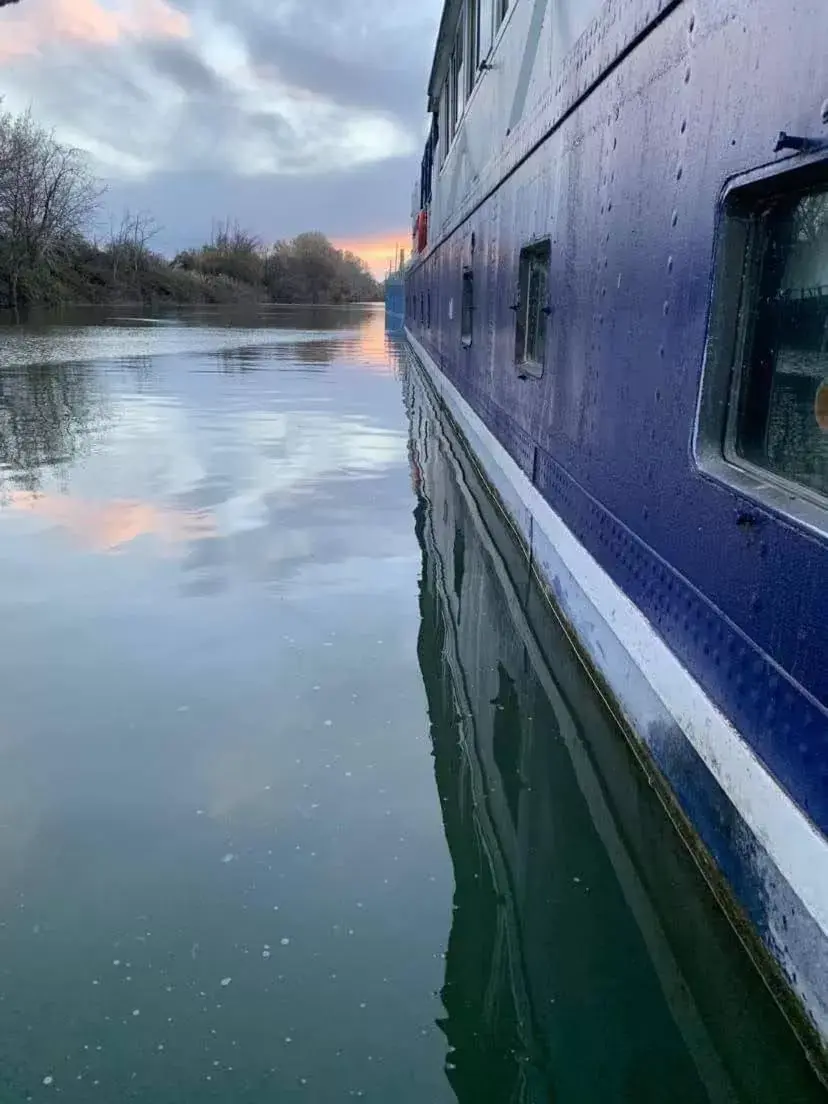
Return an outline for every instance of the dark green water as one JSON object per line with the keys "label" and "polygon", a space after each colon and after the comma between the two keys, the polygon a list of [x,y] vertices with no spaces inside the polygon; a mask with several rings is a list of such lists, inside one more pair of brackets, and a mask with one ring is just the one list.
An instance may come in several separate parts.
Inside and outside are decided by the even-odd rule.
{"label": "dark green water", "polygon": [[205,312],[161,319],[84,317],[0,331],[0,1101],[230,1102],[371,1100],[397,1104],[818,1101],[823,1096],[803,1057],[562,638],[464,455],[373,307],[227,318]]}

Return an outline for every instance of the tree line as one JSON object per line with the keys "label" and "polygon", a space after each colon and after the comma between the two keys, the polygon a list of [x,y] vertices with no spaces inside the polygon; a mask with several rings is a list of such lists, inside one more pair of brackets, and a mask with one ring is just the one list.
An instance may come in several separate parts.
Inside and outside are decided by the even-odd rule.
{"label": "tree line", "polygon": [[0,307],[16,312],[35,304],[131,302],[232,302],[241,300],[293,303],[341,303],[376,300],[383,294],[362,260],[351,252],[339,250],[321,233],[311,232],[269,246],[231,220],[214,227],[210,242],[167,259],[152,246],[161,229],[148,212],[127,213],[102,236],[90,233],[105,194],[83,153],[62,143],[27,113],[0,112]]}

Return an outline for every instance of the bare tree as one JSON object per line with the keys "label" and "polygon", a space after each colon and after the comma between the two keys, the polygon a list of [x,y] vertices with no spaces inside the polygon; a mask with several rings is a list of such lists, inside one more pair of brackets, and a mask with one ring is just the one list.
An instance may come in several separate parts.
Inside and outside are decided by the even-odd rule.
{"label": "bare tree", "polygon": [[0,251],[8,285],[9,300],[16,313],[30,281],[37,279],[39,271],[51,268],[71,247],[86,226],[100,199],[101,191],[91,175],[84,154],[58,142],[54,134],[37,125],[29,112],[21,115],[0,114]]}
{"label": "bare tree", "polygon": [[120,272],[129,271],[136,275],[143,268],[147,266],[150,254],[149,244],[161,229],[152,215],[144,210],[134,213],[126,210],[117,229],[112,225],[107,250],[112,261],[113,279],[116,283]]}
{"label": "bare tree", "polygon": [[260,252],[262,247],[261,241],[258,236],[244,229],[237,220],[232,222],[229,217],[223,222],[213,223],[212,236],[210,247],[218,252],[228,254],[255,254]]}

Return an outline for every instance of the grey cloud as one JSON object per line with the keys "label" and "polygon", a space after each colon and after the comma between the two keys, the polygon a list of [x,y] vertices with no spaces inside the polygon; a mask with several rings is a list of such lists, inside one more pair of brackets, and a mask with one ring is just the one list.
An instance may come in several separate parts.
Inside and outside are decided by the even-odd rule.
{"label": "grey cloud", "polygon": [[71,127],[76,133],[93,135],[98,139],[129,148],[131,136],[147,124],[148,93],[140,67],[125,65],[123,57],[113,51],[96,51],[78,47],[51,52],[47,65],[39,58],[26,59],[17,66],[18,82],[24,84],[34,112],[51,123]]}
{"label": "grey cloud", "polygon": [[[311,227],[334,236],[355,238],[405,225],[419,157],[393,158],[345,171],[321,154],[333,136],[322,128],[297,134],[286,118],[260,109],[208,64],[197,31],[209,14],[240,38],[261,81],[291,87],[355,111],[367,109],[395,119],[420,145],[425,113],[425,83],[442,0],[423,0],[415,7],[404,0],[168,0],[194,18],[194,38],[138,41],[126,39],[106,49],[73,41],[51,45],[42,56],[15,58],[4,75],[43,121],[75,136],[153,164],[151,178],[136,182],[112,180],[107,203],[117,217],[124,206],[151,210],[166,228],[162,247],[170,253],[204,238],[214,219],[232,215],[266,239],[291,236]],[[247,148],[272,154],[279,171],[247,177],[239,153]],[[175,106],[165,111],[165,99],[175,90]]]}
{"label": "grey cloud", "polygon": [[265,72],[270,70],[297,87],[345,104],[388,112],[419,131],[425,113],[426,83],[442,0],[428,0],[414,8],[408,2],[390,3],[385,0],[367,0],[357,3],[330,0],[289,0],[283,4],[263,3],[256,0],[177,0],[178,8],[193,13],[208,4],[214,15],[237,30],[255,63]]}
{"label": "grey cloud", "polygon": [[220,98],[224,92],[223,82],[218,76],[196,53],[189,42],[170,40],[160,40],[146,43],[141,50],[141,57],[161,76],[178,85],[183,91],[203,97]]}
{"label": "grey cloud", "polygon": [[416,127],[425,110],[424,82],[412,71],[397,71],[385,66],[361,64],[324,53],[316,47],[285,39],[276,33],[257,38],[255,55],[262,73],[270,70],[287,83],[342,104],[381,111],[394,115],[407,126]]}
{"label": "grey cloud", "polygon": [[[240,101],[237,91],[203,63],[189,43],[151,43],[115,51],[76,46],[53,54],[48,67],[34,59],[25,63],[34,111],[80,135],[87,134],[126,153],[145,154],[172,170],[180,166],[195,171],[233,166],[239,145],[247,139],[260,139],[279,154],[285,172],[300,169],[309,152],[286,120],[275,114],[259,112]],[[173,82],[185,95],[185,103],[175,130],[159,125],[159,116],[164,116],[163,87],[153,83],[157,77]]]}
{"label": "grey cloud", "polygon": [[301,166],[303,158],[307,156],[301,141],[287,121],[278,115],[251,111],[241,104],[231,89],[223,88],[221,96],[192,100],[178,125],[178,133],[168,145],[169,168],[175,169],[174,151],[186,152],[188,169],[210,172],[220,166],[232,167],[235,148],[246,139],[261,139],[278,152],[283,171],[294,171]]}

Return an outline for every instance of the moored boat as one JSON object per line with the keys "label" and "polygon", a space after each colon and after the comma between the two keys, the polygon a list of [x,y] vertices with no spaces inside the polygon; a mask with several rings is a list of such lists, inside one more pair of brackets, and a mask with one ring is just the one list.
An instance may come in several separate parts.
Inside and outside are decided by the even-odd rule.
{"label": "moored boat", "polygon": [[427,93],[432,123],[422,162],[404,285],[408,340],[508,514],[562,619],[670,804],[677,823],[817,1064],[824,1063],[828,1036],[828,311],[828,117],[821,44],[828,38],[828,7],[796,0],[782,11],[773,0],[659,0],[447,0]]}

